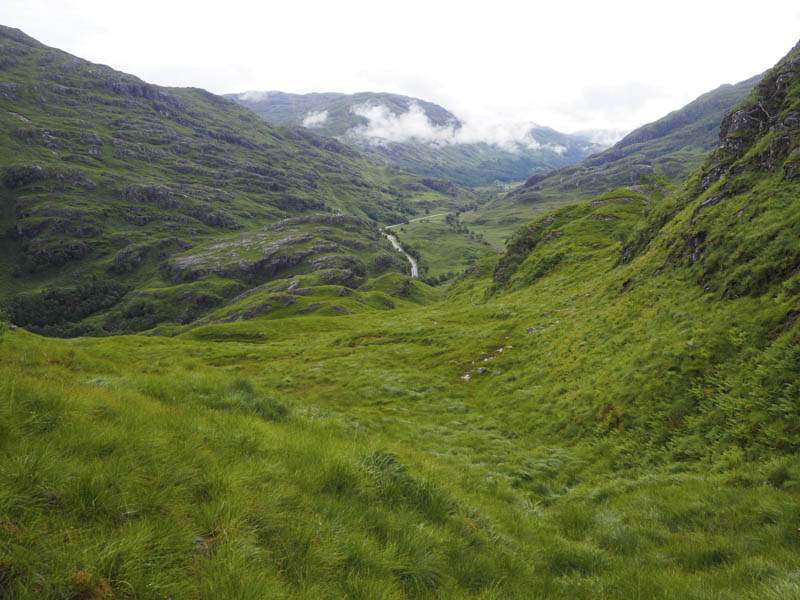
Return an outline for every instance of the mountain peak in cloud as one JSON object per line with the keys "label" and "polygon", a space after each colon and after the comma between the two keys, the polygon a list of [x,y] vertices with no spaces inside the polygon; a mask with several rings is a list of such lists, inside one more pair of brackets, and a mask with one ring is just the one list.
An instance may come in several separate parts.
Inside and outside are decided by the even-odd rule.
{"label": "mountain peak in cloud", "polygon": [[471,121],[461,122],[454,120],[442,125],[433,123],[422,106],[416,102],[411,102],[406,112],[394,112],[385,104],[368,102],[352,106],[350,110],[355,115],[364,119],[365,123],[349,130],[347,136],[363,138],[376,145],[383,145],[387,143],[403,143],[414,141],[439,146],[484,143],[509,151],[544,149],[560,154],[567,150],[564,146],[553,144],[542,144],[533,137],[532,130],[536,125],[530,122],[521,123],[487,122],[478,123]]}
{"label": "mountain peak in cloud", "polygon": [[320,111],[311,111],[307,113],[302,122],[302,126],[309,128],[319,127],[324,124],[327,120],[329,114],[327,110],[322,110]]}

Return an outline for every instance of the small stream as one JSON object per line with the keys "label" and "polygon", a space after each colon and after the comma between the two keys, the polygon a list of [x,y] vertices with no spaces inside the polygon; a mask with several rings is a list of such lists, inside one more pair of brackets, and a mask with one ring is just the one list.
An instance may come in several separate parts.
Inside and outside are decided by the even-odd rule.
{"label": "small stream", "polygon": [[408,254],[407,254],[399,244],[394,236],[384,231],[384,234],[390,242],[395,249],[403,253],[411,264],[411,274],[413,278],[418,278],[418,267],[416,261]]}

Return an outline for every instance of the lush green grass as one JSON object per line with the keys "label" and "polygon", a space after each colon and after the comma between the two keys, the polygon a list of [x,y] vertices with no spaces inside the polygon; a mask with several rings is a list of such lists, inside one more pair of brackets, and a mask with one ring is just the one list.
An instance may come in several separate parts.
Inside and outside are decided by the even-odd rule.
{"label": "lush green grass", "polygon": [[[8,332],[0,345],[2,432],[0,439],[2,583],[7,597],[101,595],[107,588],[117,597],[297,597],[786,598],[794,593],[800,465],[792,454],[775,453],[769,446],[716,437],[702,420],[723,392],[708,381],[696,397],[693,389],[721,368],[741,360],[735,348],[721,352],[715,326],[738,314],[778,313],[772,303],[748,299],[707,305],[691,281],[672,280],[677,304],[653,301],[661,286],[636,288],[609,305],[609,293],[588,275],[597,261],[587,259],[542,277],[536,285],[481,303],[490,279],[467,279],[438,307],[322,319],[311,316],[199,327],[180,337],[44,340],[23,332]],[[767,357],[798,339],[795,329],[750,358]],[[737,367],[726,377],[726,386],[751,385],[747,369]],[[491,370],[464,383],[460,375],[482,364]],[[735,412],[729,415],[731,432],[748,422]],[[477,306],[453,300],[472,296]]]}
{"label": "lush green grass", "polygon": [[2,583],[5,595],[150,597],[555,598],[788,598],[796,596],[800,473],[796,387],[798,328],[781,320],[797,305],[797,292],[726,298],[703,292],[690,269],[679,267],[653,278],[665,250],[656,247],[624,265],[618,259],[629,232],[645,227],[669,198],[630,201],[620,193],[561,211],[518,237],[540,236],[521,262],[512,260],[521,242],[511,244],[499,281],[493,280],[497,259],[488,259],[450,288],[448,299],[437,304],[333,318],[266,318],[196,327],[176,338],[124,337],[49,341],[21,331],[8,331],[0,344],[2,432],[0,438]]}

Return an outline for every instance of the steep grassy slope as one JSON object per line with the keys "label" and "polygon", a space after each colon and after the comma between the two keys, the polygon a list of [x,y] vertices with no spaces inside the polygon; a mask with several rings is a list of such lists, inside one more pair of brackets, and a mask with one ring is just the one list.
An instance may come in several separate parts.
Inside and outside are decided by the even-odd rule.
{"label": "steep grassy slope", "polygon": [[20,330],[6,332],[0,344],[0,590],[5,597],[141,598],[497,598],[786,600],[800,596],[796,556],[800,550],[800,389],[800,290],[798,153],[800,146],[800,44],[761,83],[744,105],[725,118],[716,152],[676,195],[656,185],[608,194],[539,219],[515,235],[505,256],[476,264],[437,305],[329,318],[263,319],[195,327],[174,338],[43,339]]}
{"label": "steep grassy slope", "polygon": [[594,154],[575,165],[566,167],[553,172],[536,174],[528,179],[524,185],[476,212],[465,217],[465,221],[484,232],[486,236],[495,239],[502,235],[508,235],[522,223],[538,215],[545,214],[557,206],[585,200],[620,187],[636,185],[642,176],[663,178],[667,183],[679,185],[691,173],[702,164],[709,152],[715,147],[720,122],[725,115],[748,95],[761,76],[760,75],[734,85],[724,85],[701,96],[684,107],[633,131],[607,150]]}
{"label": "steep grassy slope", "polygon": [[[749,98],[723,120],[717,149],[678,194],[660,198],[660,188],[654,185],[649,196],[615,193],[601,196],[592,203],[566,208],[524,228],[514,236],[494,272],[495,290],[531,285],[549,273],[592,256],[604,245],[587,237],[594,228],[575,220],[592,219],[613,227],[622,250],[607,268],[604,289],[621,298],[614,303],[629,304],[622,298],[636,296],[642,307],[630,310],[630,318],[637,319],[641,313],[668,316],[675,306],[685,314],[706,313],[704,318],[681,330],[686,337],[685,357],[674,365],[676,372],[662,371],[670,353],[664,327],[652,327],[653,348],[664,345],[665,357],[648,362],[660,374],[615,407],[623,414],[650,398],[655,409],[660,399],[682,399],[685,405],[673,405],[675,424],[683,434],[694,438],[693,453],[709,452],[715,442],[729,442],[756,456],[771,450],[790,451],[798,444],[797,375],[797,310],[800,297],[800,217],[796,208],[800,190],[797,166],[800,155],[800,44],[777,67],[766,74]],[[637,203],[645,203],[643,218],[637,226],[620,228],[619,221]],[[670,389],[668,381],[683,371],[687,388]],[[683,289],[687,297],[678,299],[669,289]],[[663,388],[661,394],[650,395],[648,388]],[[584,216],[593,209],[607,213]]]}
{"label": "steep grassy slope", "polygon": [[[137,293],[146,288],[170,288],[176,284],[168,257],[196,252],[220,238],[256,239],[266,224],[288,217],[324,212],[344,212],[362,219],[358,222],[329,219],[328,227],[340,230],[321,234],[322,244],[306,244],[313,255],[348,255],[379,269],[403,269],[402,263],[372,225],[394,223],[431,209],[450,210],[473,200],[472,196],[448,182],[374,165],[347,146],[301,128],[274,128],[234,103],[199,89],[164,89],[47,47],[13,29],[0,28],[0,277],[0,302],[17,294],[12,307],[19,324],[51,328],[50,333],[132,331],[115,316],[89,328],[64,324],[67,320],[76,323],[119,302],[138,304]],[[236,295],[251,283],[263,283],[263,277],[282,275],[294,255],[277,237],[270,248],[276,268],[261,269],[259,277],[227,272],[228,284],[198,281],[185,302],[196,304],[193,316]],[[70,314],[43,313],[41,305],[56,302]],[[151,316],[166,316],[173,307],[163,303]],[[174,289],[160,295],[173,301],[179,293]],[[21,315],[37,311],[40,323]],[[357,267],[358,276],[380,271]],[[38,292],[53,287],[50,300]],[[333,238],[351,241],[338,245]]]}
{"label": "steep grassy slope", "polygon": [[460,129],[462,125],[454,115],[439,105],[414,98],[386,93],[361,93],[349,95],[332,93],[290,94],[279,92],[247,92],[240,94],[228,94],[227,97],[249,108],[269,122],[277,124],[308,125],[321,134],[335,137],[356,147],[368,157],[385,164],[395,164],[424,175],[449,179],[463,185],[476,186],[491,184],[495,181],[512,182],[522,181],[534,173],[548,171],[576,163],[601,147],[582,138],[561,133],[547,127],[535,126],[528,133],[531,143],[508,149],[481,142],[469,143],[445,143],[421,139],[409,139],[401,142],[368,135],[369,118],[356,112],[359,107],[384,106],[390,119],[408,113],[412,106],[419,106],[432,127]]}

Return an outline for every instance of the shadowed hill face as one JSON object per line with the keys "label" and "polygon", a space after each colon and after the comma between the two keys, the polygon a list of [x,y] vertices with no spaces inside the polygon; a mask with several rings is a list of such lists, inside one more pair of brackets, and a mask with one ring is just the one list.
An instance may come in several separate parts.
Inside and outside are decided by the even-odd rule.
{"label": "shadowed hill face", "polygon": [[[295,94],[272,92],[247,92],[225,96],[249,108],[270,123],[304,125],[323,135],[333,136],[355,147],[377,162],[398,165],[424,175],[447,178],[463,185],[475,186],[523,180],[535,172],[543,172],[575,163],[602,147],[581,137],[561,133],[547,127],[535,126],[517,136],[525,143],[497,144],[488,139],[460,141],[458,137],[463,124],[451,113],[441,106],[415,98],[385,93],[360,93],[350,95],[331,93]],[[419,109],[413,128],[402,122],[403,115]],[[387,138],[386,125],[391,126],[393,135],[404,139]]]}
{"label": "shadowed hill face", "polygon": [[[170,256],[233,234],[248,236],[277,220],[314,213],[347,213],[359,219],[361,236],[378,224],[396,223],[430,208],[453,209],[466,200],[454,185],[375,165],[348,146],[299,127],[273,127],[236,103],[198,89],[163,88],[45,46],[15,29],[1,27],[0,32],[0,260],[1,301],[17,293],[36,294],[45,287],[61,290],[55,297],[95,296],[94,300],[69,314],[77,320],[135,295],[139,289],[172,285],[165,262]],[[210,284],[207,293],[217,305],[243,282],[220,287]],[[371,240],[371,232],[362,242],[366,248],[378,244],[367,261],[392,251],[382,238]],[[402,261],[382,260],[383,266],[402,269]],[[345,244],[331,252],[353,254]],[[114,323],[105,322],[103,330],[118,331]]]}

